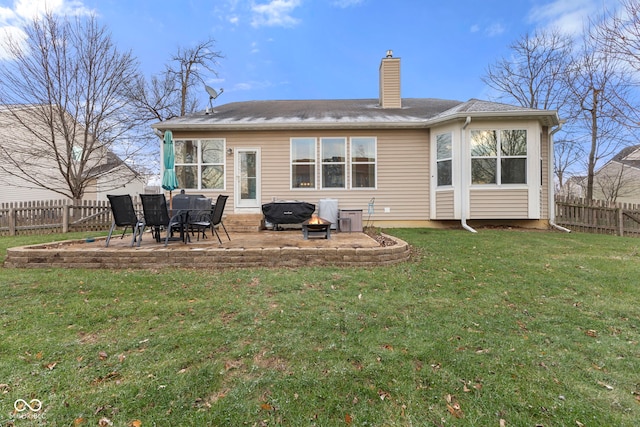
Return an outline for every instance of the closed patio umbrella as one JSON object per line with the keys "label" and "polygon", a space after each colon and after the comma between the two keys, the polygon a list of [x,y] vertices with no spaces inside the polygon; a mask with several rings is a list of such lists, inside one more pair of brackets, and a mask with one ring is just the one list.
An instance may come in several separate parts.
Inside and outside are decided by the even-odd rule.
{"label": "closed patio umbrella", "polygon": [[169,200],[171,205],[171,192],[176,189],[179,185],[175,170],[175,157],[173,140],[171,130],[166,130],[164,136],[163,152],[164,170],[162,181],[162,188],[170,192]]}

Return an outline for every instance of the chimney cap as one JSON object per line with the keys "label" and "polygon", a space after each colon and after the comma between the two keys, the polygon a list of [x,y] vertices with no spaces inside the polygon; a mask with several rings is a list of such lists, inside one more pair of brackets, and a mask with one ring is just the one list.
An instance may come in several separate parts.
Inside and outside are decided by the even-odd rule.
{"label": "chimney cap", "polygon": [[393,57],[393,51],[391,50],[387,50],[386,55],[387,58],[389,58]]}

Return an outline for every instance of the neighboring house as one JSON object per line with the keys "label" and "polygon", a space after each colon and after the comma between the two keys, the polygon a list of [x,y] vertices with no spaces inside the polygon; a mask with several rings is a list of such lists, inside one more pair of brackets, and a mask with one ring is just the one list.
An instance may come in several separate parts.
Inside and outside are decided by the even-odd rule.
{"label": "neighboring house", "polygon": [[370,220],[377,226],[448,226],[453,221],[467,227],[467,221],[514,223],[534,227],[546,227],[553,216],[553,130],[560,123],[556,112],[518,107],[473,99],[466,102],[426,98],[400,98],[400,60],[389,53],[380,63],[379,99],[262,101],[238,102],[217,106],[212,110],[155,123],[153,127],[161,131],[171,130],[175,141],[176,171],[182,188],[214,197],[220,193],[230,196],[227,207],[229,213],[259,213],[262,204],[278,200],[298,200],[318,204],[321,199],[337,199],[340,209],[362,209],[365,221]]}
{"label": "neighboring house", "polygon": [[[47,127],[37,124],[35,109],[40,106],[11,106],[13,110],[18,112],[31,129],[37,129],[40,137],[35,137],[32,132],[28,131],[6,107],[0,107],[0,124],[4,137],[0,142],[0,156],[10,155],[16,159],[24,159],[13,164],[5,159],[0,165],[0,180],[2,184],[0,195],[0,203],[21,202],[64,199],[65,197],[54,189],[68,191],[68,187],[58,169],[58,165],[51,153],[51,147],[41,141],[51,132]],[[129,194],[136,195],[144,192],[145,178],[127,165],[112,152],[103,148],[102,155],[98,156],[86,173],[93,177],[86,188],[83,200],[107,200],[106,194]],[[42,185],[38,185],[22,177],[24,168],[41,180]]]}
{"label": "neighboring house", "polygon": [[[640,145],[635,145],[623,149],[609,160],[609,161],[594,173],[593,199],[600,200],[609,202],[630,203],[636,204],[640,203]],[[586,189],[586,178],[584,185]]]}
{"label": "neighboring house", "polygon": [[586,176],[572,176],[566,180],[562,187],[558,190],[557,194],[565,198],[583,198],[585,193],[586,181]]}

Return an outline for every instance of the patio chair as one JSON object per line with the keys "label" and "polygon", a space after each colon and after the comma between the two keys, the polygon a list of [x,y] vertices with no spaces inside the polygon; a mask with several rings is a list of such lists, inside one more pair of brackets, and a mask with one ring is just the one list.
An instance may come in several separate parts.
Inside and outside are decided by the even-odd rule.
{"label": "patio chair", "polygon": [[214,233],[218,239],[220,244],[223,244],[217,231],[218,226],[222,226],[229,241],[231,240],[225,226],[224,225],[222,219],[225,206],[228,196],[224,195],[218,195],[212,214],[211,219],[211,223],[212,233]]}
{"label": "patio chair", "polygon": [[207,228],[212,228],[212,216],[213,212],[212,207],[212,199],[202,197],[193,199],[191,209],[189,215],[189,222],[188,226],[190,231],[193,233],[197,233],[197,241],[201,235],[206,238],[206,232]]}
{"label": "patio chair", "polygon": [[183,211],[180,211],[176,214],[171,216],[167,207],[167,203],[164,194],[140,194],[142,202],[145,221],[145,225],[152,227],[152,234],[155,238],[157,242],[161,242],[160,231],[162,227],[166,230],[165,245],[166,246],[171,236],[171,232],[174,227],[180,227],[181,233],[181,237],[186,241],[183,236],[184,228]]}
{"label": "patio chair", "polygon": [[140,246],[145,223],[143,219],[138,218],[134,208],[131,196],[127,194],[125,195],[107,195],[111,208],[113,220],[109,233],[106,239],[105,247],[108,247],[112,236],[112,234],[116,227],[124,227],[121,239],[123,238],[128,227],[132,228],[133,235],[131,243],[131,247],[135,245],[137,239],[137,245]]}

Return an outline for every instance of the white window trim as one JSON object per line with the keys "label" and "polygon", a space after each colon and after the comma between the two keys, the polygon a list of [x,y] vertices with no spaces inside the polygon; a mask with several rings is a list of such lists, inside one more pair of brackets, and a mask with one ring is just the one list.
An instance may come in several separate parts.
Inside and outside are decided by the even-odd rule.
{"label": "white window trim", "polygon": [[[289,144],[289,182],[290,190],[295,191],[317,190],[318,186],[318,149],[319,145],[317,137],[291,137]],[[314,180],[314,186],[306,187],[295,187],[291,184],[293,184],[293,141],[299,139],[314,139],[314,155],[315,155],[313,164],[314,166],[313,170]],[[303,165],[312,163],[295,163]]]}
{"label": "white window trim", "polygon": [[[454,153],[455,149],[454,144],[454,134],[452,131],[438,132],[434,137],[435,165],[434,177],[435,181],[435,188],[438,190],[449,190],[454,188],[455,177],[454,168],[455,165],[454,160]],[[447,160],[451,161],[451,184],[447,185],[438,185],[438,171],[437,166],[440,161],[447,161]],[[451,156],[448,158],[438,159],[438,154],[437,150],[438,146],[437,141],[439,135],[449,135],[451,139]]]}
{"label": "white window trim", "polygon": [[[178,166],[196,166],[196,174],[197,188],[186,188],[183,184],[179,182],[181,188],[192,190],[215,191],[226,191],[227,178],[226,180],[228,168],[227,170],[226,147],[226,138],[203,138],[199,139],[177,138],[174,141],[174,148],[177,141],[186,141],[190,140],[196,142],[197,146],[197,159],[196,163],[174,163],[174,168]],[[223,184],[222,188],[202,188],[202,166],[221,165],[223,168]],[[202,155],[202,142],[217,140],[222,141],[222,146],[223,158],[222,163],[201,163]],[[164,164],[163,166],[163,173],[164,171]]]}
{"label": "white window trim", "polygon": [[[373,136],[351,136],[348,141],[348,171],[347,170],[348,178],[348,188],[352,190],[359,191],[364,191],[377,190],[378,186],[377,184],[378,180],[378,166],[377,137]],[[363,139],[368,138],[373,139],[374,145],[374,162],[353,162],[352,155],[352,140],[359,138]],[[375,173],[375,181],[373,187],[353,187],[352,178],[352,174],[354,163],[355,165],[368,164],[366,165],[373,164]]]}
{"label": "white window trim", "polygon": [[[527,126],[516,126],[510,127],[491,127],[473,128],[468,130],[469,152],[469,184],[471,188],[497,188],[520,189],[527,189],[530,187],[531,173],[530,169],[531,159],[531,129]],[[500,133],[503,131],[512,131],[515,130],[523,130],[526,132],[527,146],[527,152],[525,156],[501,156],[501,146],[500,148],[501,138]],[[498,136],[496,151],[496,156],[472,156],[470,152],[471,148],[471,135],[473,131],[495,131]],[[526,183],[510,183],[504,184],[501,182],[501,170],[500,160],[510,158],[524,158],[526,167]],[[475,159],[496,159],[496,181],[500,181],[495,183],[483,184],[473,183],[471,174],[472,162]]]}
{"label": "white window trim", "polygon": [[[318,170],[320,181],[318,184],[320,189],[326,191],[342,191],[350,189],[350,184],[348,180],[350,178],[350,174],[348,170],[350,165],[348,161],[349,158],[348,145],[349,138],[344,136],[327,136],[319,138],[320,142],[319,147],[319,170]],[[323,160],[323,139],[342,139],[344,142],[344,162],[339,163],[335,162],[329,162],[325,163]],[[328,165],[344,165],[344,173],[343,175],[344,187],[324,187],[323,182],[324,181],[323,168],[325,164]]]}

